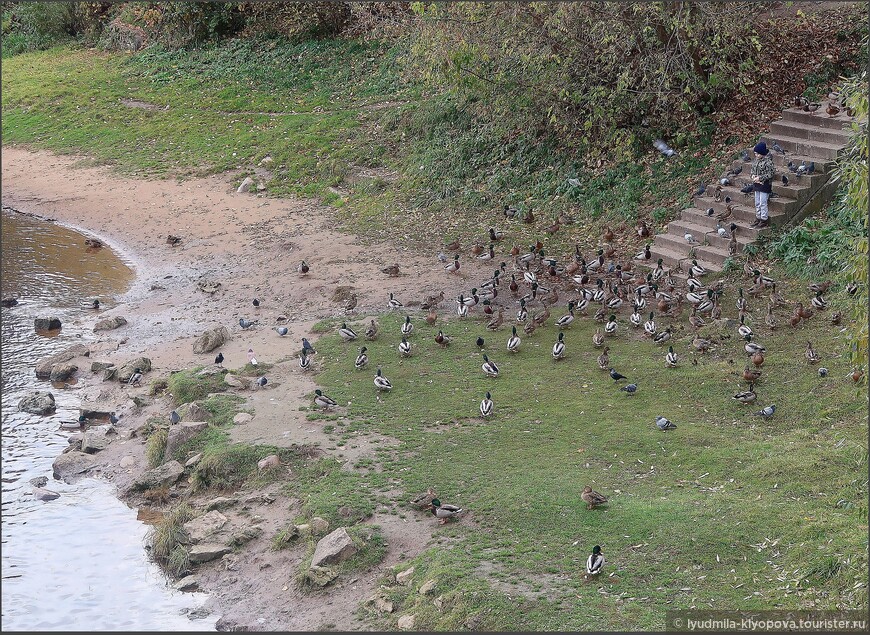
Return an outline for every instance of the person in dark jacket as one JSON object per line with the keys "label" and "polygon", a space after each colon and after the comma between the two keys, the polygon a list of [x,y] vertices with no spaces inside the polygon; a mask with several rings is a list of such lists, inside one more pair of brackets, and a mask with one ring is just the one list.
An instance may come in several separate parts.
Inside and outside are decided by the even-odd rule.
{"label": "person in dark jacket", "polygon": [[772,191],[772,182],[775,172],[774,163],[765,142],[761,141],[754,148],[755,159],[752,164],[751,173],[755,196],[756,219],[751,226],[760,229],[769,226],[768,200]]}

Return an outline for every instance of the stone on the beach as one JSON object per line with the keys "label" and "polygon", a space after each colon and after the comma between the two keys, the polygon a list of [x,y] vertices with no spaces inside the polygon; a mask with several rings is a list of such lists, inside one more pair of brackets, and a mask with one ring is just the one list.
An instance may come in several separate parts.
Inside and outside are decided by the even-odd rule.
{"label": "stone on the beach", "polygon": [[306,577],[311,585],[319,587],[325,587],[338,577],[338,573],[333,570],[333,569],[316,565],[312,565],[309,569]]}
{"label": "stone on the beach", "polygon": [[93,328],[93,331],[112,330],[127,324],[127,320],[123,317],[119,316],[114,316],[109,318],[98,321]]}
{"label": "stone on the beach", "polygon": [[164,455],[165,457],[170,458],[175,455],[176,450],[208,427],[208,423],[203,421],[181,423],[170,427],[169,430]]}
{"label": "stone on the beach", "polygon": [[228,330],[225,326],[216,326],[204,332],[193,344],[193,352],[197,354],[203,353],[207,353],[221,346],[225,343],[230,340],[230,334]]}
{"label": "stone on the beach", "polygon": [[211,414],[197,402],[194,401],[187,404],[184,404],[178,408],[178,412],[183,421],[188,421],[199,422],[206,421],[210,418]]}
{"label": "stone on the beach", "polygon": [[276,468],[280,466],[280,458],[276,454],[272,454],[260,460],[257,465],[259,470],[263,470],[272,468]]}
{"label": "stone on the beach", "polygon": [[197,373],[197,377],[208,377],[213,376],[220,375],[228,371],[223,368],[215,366],[206,366]]}
{"label": "stone on the beach", "polygon": [[247,543],[261,535],[263,529],[259,526],[251,526],[249,527],[243,527],[236,530],[231,534],[227,542],[227,546],[238,547]]}
{"label": "stone on the beach", "polygon": [[47,477],[43,476],[35,477],[29,480],[29,483],[34,487],[38,488],[42,488],[46,486],[48,482]]}
{"label": "stone on the beach", "polygon": [[51,316],[53,317],[38,317],[34,319],[34,326],[36,331],[41,331],[54,330],[62,328],[61,320],[57,317]]}
{"label": "stone on the beach", "polygon": [[262,159],[260,160],[259,165],[262,166],[267,166],[272,164],[274,160],[271,156],[267,155]]}
{"label": "stone on the beach", "polygon": [[96,373],[101,372],[109,368],[113,368],[114,364],[110,362],[93,361],[91,364],[91,372]]}
{"label": "stone on the beach", "polygon": [[309,522],[313,534],[318,535],[324,534],[328,531],[329,527],[329,522],[322,518],[318,517],[313,517]]}
{"label": "stone on the beach", "polygon": [[257,191],[264,191],[266,190],[266,186],[264,183],[260,182],[257,185]]}
{"label": "stone on the beach", "polygon": [[253,415],[249,413],[244,412],[240,412],[235,415],[233,419],[233,423],[237,425],[243,425],[249,423],[253,419]]}
{"label": "stone on the beach", "polygon": [[345,527],[340,527],[321,539],[317,544],[314,555],[312,559],[312,566],[321,566],[344,561],[359,551]]}
{"label": "stone on the beach", "polygon": [[130,489],[135,491],[139,491],[167,486],[176,483],[183,473],[184,469],[179,462],[173,460],[146,472],[140,476],[131,484]]}
{"label": "stone on the beach", "polygon": [[39,391],[34,391],[29,393],[18,402],[18,411],[44,416],[53,413],[56,408],[55,400],[53,394],[49,392]]}
{"label": "stone on the beach", "polygon": [[237,189],[237,193],[242,193],[249,192],[255,181],[250,177],[246,177]]}
{"label": "stone on the beach", "polygon": [[60,494],[51,490],[46,489],[38,487],[33,487],[33,494],[36,499],[43,501],[49,501],[54,500],[60,497]]}
{"label": "stone on the beach", "polygon": [[120,467],[125,469],[131,467],[136,464],[136,459],[132,455],[128,455],[121,458],[119,464]]}
{"label": "stone on the beach", "polygon": [[98,428],[92,428],[86,431],[83,436],[81,450],[89,455],[104,450],[110,444],[110,439],[106,437],[108,430],[103,425]]}
{"label": "stone on the beach", "polygon": [[35,371],[37,379],[49,379],[53,368],[55,364],[67,362],[77,357],[88,357],[90,353],[88,346],[81,344],[75,344],[65,350],[52,355],[41,358],[36,364]]}
{"label": "stone on the beach", "polygon": [[116,374],[118,380],[122,383],[127,383],[137,368],[143,373],[151,371],[151,362],[149,358],[143,357],[138,357],[123,364],[118,370]]}
{"label": "stone on the beach", "polygon": [[64,452],[55,459],[52,465],[54,478],[70,483],[69,478],[86,472],[92,468],[95,463],[95,458],[91,455],[80,451],[74,450],[69,452]]}
{"label": "stone on the beach", "polygon": [[78,366],[70,362],[55,364],[52,368],[49,378],[51,382],[59,382],[68,380],[77,372]]}
{"label": "stone on the beach", "polygon": [[180,579],[172,585],[173,589],[180,591],[196,591],[199,589],[200,581],[198,576],[194,575],[189,575]]}
{"label": "stone on the beach", "polygon": [[238,503],[238,499],[234,497],[218,497],[206,503],[205,508],[208,511],[215,510],[226,509],[235,505]]}
{"label": "stone on the beach", "polygon": [[213,510],[184,524],[184,529],[187,533],[192,545],[203,542],[222,529],[228,521],[226,517],[218,511]]}
{"label": "stone on the beach", "polygon": [[7,296],[0,299],[0,303],[3,307],[10,308],[16,306],[18,302],[17,298],[13,296]]}
{"label": "stone on the beach", "polygon": [[112,365],[103,370],[103,381],[109,381],[115,378],[118,370],[116,366]]}
{"label": "stone on the beach", "polygon": [[202,543],[193,546],[190,551],[189,556],[191,563],[196,564],[212,561],[225,555],[231,552],[231,548],[222,544],[216,543]]}

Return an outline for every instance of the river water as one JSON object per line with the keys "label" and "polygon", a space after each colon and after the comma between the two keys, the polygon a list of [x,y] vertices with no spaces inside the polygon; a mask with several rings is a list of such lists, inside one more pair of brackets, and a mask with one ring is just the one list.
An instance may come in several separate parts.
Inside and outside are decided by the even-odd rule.
{"label": "river water", "polygon": [[[68,444],[69,432],[60,429],[60,421],[78,418],[78,401],[74,390],[54,387],[47,381],[36,380],[34,369],[37,359],[94,338],[88,326],[97,311],[91,305],[96,297],[104,307],[114,306],[130,288],[135,276],[128,262],[108,248],[90,249],[85,246],[85,236],[64,226],[2,209],[2,296],[18,295],[18,306],[0,309],[2,328],[2,557],[2,630],[132,631],[137,630],[175,631],[214,630],[216,616],[196,617],[207,596],[200,593],[182,593],[172,590],[158,566],[149,560],[143,544],[149,527],[137,519],[137,513],[116,498],[111,483],[89,478],[70,486],[52,478],[52,462]],[[16,411],[22,395],[35,389],[51,391],[56,398],[56,414],[44,418]],[[30,478],[48,476],[48,488],[61,494],[61,498],[44,503],[32,497]],[[34,317],[58,316],[64,327],[55,336],[40,336],[34,332]]]}

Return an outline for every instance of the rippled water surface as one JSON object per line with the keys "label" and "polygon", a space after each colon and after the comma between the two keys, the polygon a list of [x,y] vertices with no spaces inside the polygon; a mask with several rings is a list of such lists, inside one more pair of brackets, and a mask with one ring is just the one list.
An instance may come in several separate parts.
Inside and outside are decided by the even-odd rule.
{"label": "rippled water surface", "polygon": [[[18,306],[0,309],[2,332],[2,588],[2,630],[214,630],[214,617],[192,620],[187,614],[202,605],[207,596],[170,590],[159,568],[149,561],[143,546],[148,527],[136,519],[137,512],[116,499],[112,485],[92,478],[70,486],[52,478],[52,462],[67,445],[68,433],[59,429],[60,421],[78,418],[78,401],[74,390],[57,389],[35,377],[34,368],[38,359],[94,337],[86,326],[97,312],[90,306],[96,297],[105,308],[113,305],[129,287],[134,275],[124,261],[107,247],[92,249],[85,247],[83,235],[59,225],[3,209],[2,218],[2,296],[18,295]],[[16,411],[19,398],[32,389],[51,390],[58,406],[55,414],[44,418]],[[40,475],[49,477],[47,488],[62,494],[58,500],[43,502],[33,498],[29,480]],[[34,317],[58,316],[64,325],[59,333],[42,337],[34,332]]]}

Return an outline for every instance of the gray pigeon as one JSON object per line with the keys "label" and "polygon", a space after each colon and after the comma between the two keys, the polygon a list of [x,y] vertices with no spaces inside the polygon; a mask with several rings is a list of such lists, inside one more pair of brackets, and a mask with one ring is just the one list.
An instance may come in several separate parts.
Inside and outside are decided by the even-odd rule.
{"label": "gray pigeon", "polygon": [[672,156],[677,153],[671,148],[661,139],[656,139],[653,144],[661,153],[668,157]]}
{"label": "gray pigeon", "polygon": [[766,407],[759,411],[752,413],[755,415],[763,417],[766,420],[770,418],[774,415],[776,408],[776,404],[771,405]]}
{"label": "gray pigeon", "polygon": [[315,354],[316,352],[312,345],[310,343],[307,339],[308,338],[303,337],[302,340],[303,349],[306,353],[307,354]]}
{"label": "gray pigeon", "polygon": [[778,153],[783,155],[787,152],[776,142],[774,142],[772,146],[773,150]]}
{"label": "gray pigeon", "polygon": [[818,370],[818,373],[820,377],[826,377],[828,374],[828,369],[824,367],[820,367]]}
{"label": "gray pigeon", "polygon": [[257,385],[261,387],[265,386],[267,383],[267,378],[264,376],[260,377],[256,380]]}
{"label": "gray pigeon", "polygon": [[256,321],[250,321],[244,318],[240,318],[239,320],[239,324],[241,328],[246,330],[256,323]]}
{"label": "gray pigeon", "polygon": [[656,416],[656,425],[660,430],[665,431],[669,430],[676,429],[676,425],[666,418],[661,416]]}
{"label": "gray pigeon", "polygon": [[625,391],[626,392],[630,395],[634,395],[638,389],[637,384],[632,383],[627,385],[620,388],[621,391]]}
{"label": "gray pigeon", "polygon": [[288,332],[288,328],[283,326],[278,326],[280,327],[276,327],[276,329],[277,333],[281,336],[285,336]]}
{"label": "gray pigeon", "polygon": [[179,414],[176,410],[172,410],[169,416],[169,420],[172,425],[174,425],[178,424],[181,420],[181,418]]}
{"label": "gray pigeon", "polygon": [[747,150],[744,149],[741,154],[741,158],[744,162],[748,162],[752,159],[751,158]]}

